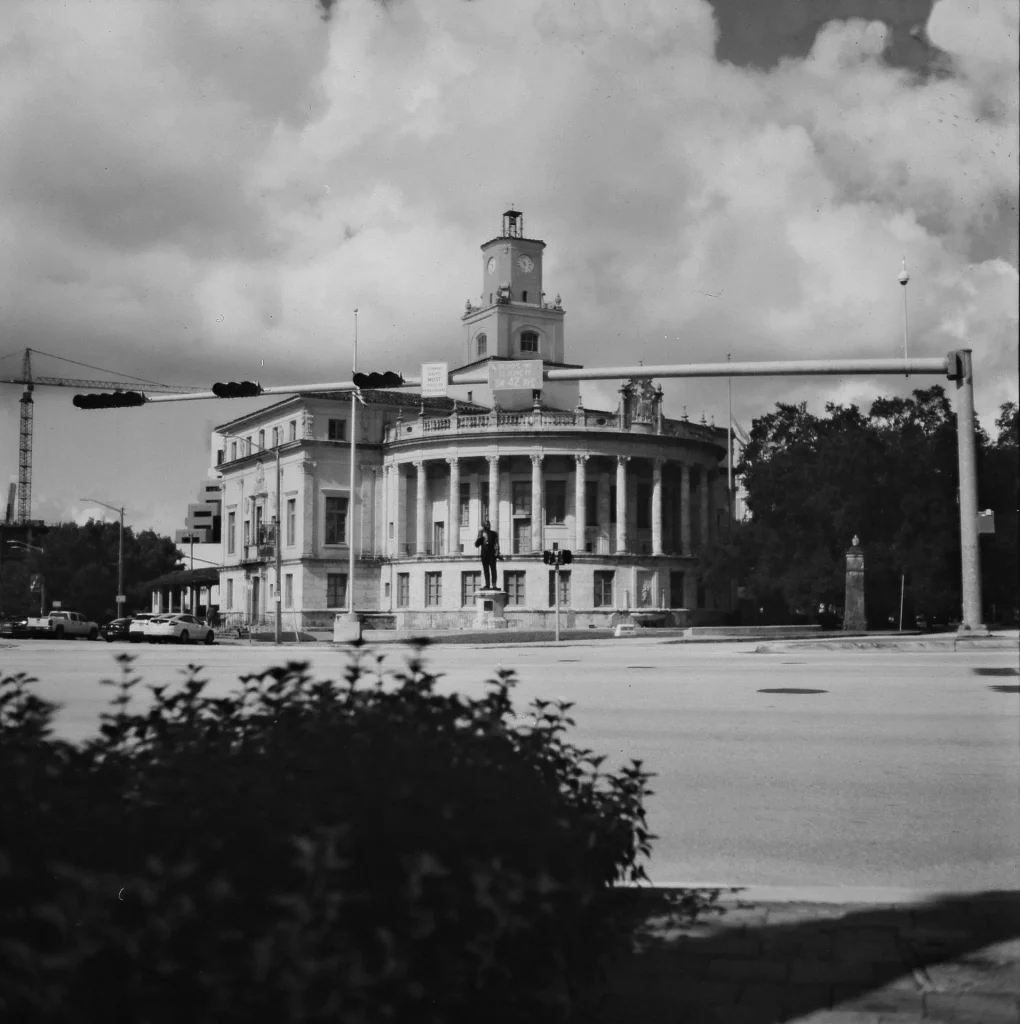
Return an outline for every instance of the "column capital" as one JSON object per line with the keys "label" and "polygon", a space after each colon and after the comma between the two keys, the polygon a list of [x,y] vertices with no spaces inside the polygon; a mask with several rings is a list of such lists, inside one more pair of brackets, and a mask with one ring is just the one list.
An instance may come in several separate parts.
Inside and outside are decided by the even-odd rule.
{"label": "column capital", "polygon": [[530,458],[533,466],[540,466],[544,458],[544,453],[530,453]]}
{"label": "column capital", "polygon": [[590,453],[575,453],[574,457],[576,462],[579,464],[583,464],[587,462],[590,457]]}
{"label": "column capital", "polygon": [[445,461],[451,466],[458,465],[462,458],[458,455],[454,456],[445,456]]}
{"label": "column capital", "polygon": [[654,467],[661,470],[664,465],[667,461],[666,457],[662,456],[654,456],[652,460]]}
{"label": "column capital", "polygon": [[624,465],[631,460],[632,457],[629,455],[617,455],[616,457],[618,465]]}
{"label": "column capital", "polygon": [[485,457],[490,466],[497,466],[501,455],[495,454],[497,455],[486,455]]}
{"label": "column capital", "polygon": [[416,459],[412,463],[416,469],[420,474],[424,469],[425,463],[425,459]]}

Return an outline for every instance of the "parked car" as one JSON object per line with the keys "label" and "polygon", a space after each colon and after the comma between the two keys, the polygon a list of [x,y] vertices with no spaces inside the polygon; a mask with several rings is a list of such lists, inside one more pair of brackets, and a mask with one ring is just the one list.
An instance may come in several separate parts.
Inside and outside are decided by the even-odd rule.
{"label": "parked car", "polygon": [[28,636],[27,619],[25,616],[20,618],[10,618],[0,621],[0,636],[12,638],[24,637]]}
{"label": "parked car", "polygon": [[156,617],[155,613],[138,613],[131,617],[129,625],[128,638],[131,642],[140,642],[146,638],[146,624],[151,620]]}
{"label": "parked car", "polygon": [[214,631],[196,616],[185,613],[165,615],[150,619],[146,625],[146,639],[150,642],[164,642],[175,641],[180,643],[201,642],[212,644],[215,638]]}
{"label": "parked car", "polygon": [[115,640],[129,640],[129,630],[132,619],[129,617],[123,617],[112,620],[101,627],[100,634],[107,642],[111,642]]}
{"label": "parked car", "polygon": [[28,617],[27,628],[30,635],[48,637],[60,640],[81,637],[96,641],[99,635],[99,628],[97,623],[76,612],[60,610],[53,610],[46,616]]}

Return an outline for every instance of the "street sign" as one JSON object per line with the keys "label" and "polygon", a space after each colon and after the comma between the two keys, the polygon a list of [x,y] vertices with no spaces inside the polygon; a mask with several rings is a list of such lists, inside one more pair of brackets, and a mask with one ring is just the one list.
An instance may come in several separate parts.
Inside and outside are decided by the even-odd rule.
{"label": "street sign", "polygon": [[444,362],[421,364],[421,396],[426,397],[446,397],[448,393],[448,363]]}
{"label": "street sign", "polygon": [[995,534],[995,522],[993,510],[979,511],[977,516],[978,524],[978,534]]}
{"label": "street sign", "polygon": [[53,601],[52,604],[52,608],[54,609],[58,609],[62,608],[62,602],[60,601]]}
{"label": "street sign", "polygon": [[115,602],[122,603],[126,601],[126,595],[118,594],[115,598]]}
{"label": "street sign", "polygon": [[501,360],[488,363],[489,387],[495,390],[532,390],[541,389],[543,385],[542,360]]}

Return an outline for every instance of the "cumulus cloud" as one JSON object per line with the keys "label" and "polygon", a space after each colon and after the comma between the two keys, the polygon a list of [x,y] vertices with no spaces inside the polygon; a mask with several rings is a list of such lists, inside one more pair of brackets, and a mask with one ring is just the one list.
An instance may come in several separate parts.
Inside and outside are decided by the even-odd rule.
{"label": "cumulus cloud", "polygon": [[[891,32],[883,23],[848,17],[822,26],[809,52],[765,70],[717,60],[718,27],[705,0],[638,3],[526,0],[510,5],[424,0],[396,4],[343,0],[325,23],[314,3],[167,3],[118,0],[66,6],[25,1],[0,11],[0,196],[0,231],[17,242],[0,293],[11,342],[169,382],[258,377],[267,383],[339,379],[349,365],[353,308],[359,307],[363,358],[406,369],[425,359],[460,360],[462,301],[477,297],[480,243],[497,233],[499,212],[512,202],[525,212],[527,233],[546,239],[545,288],[567,308],[568,359],[585,364],[837,356],[896,356],[902,348],[901,258],[908,259],[911,355],[941,355],[950,347],[974,347],[983,416],[1016,393],[1017,278],[1017,7],[1008,0],[937,0],[925,29],[941,52],[938,74],[921,75],[886,62]],[[169,532],[179,519],[208,458],[201,448],[209,410],[145,416],[146,429],[168,429],[179,444],[176,509],[150,513]],[[873,382],[743,382],[735,400],[745,423],[779,397],[824,399],[931,383],[890,379]],[[669,411],[725,415],[720,384],[667,382]],[[607,382],[585,390],[611,408],[617,385]],[[59,495],[63,485],[41,469],[46,495]]]}

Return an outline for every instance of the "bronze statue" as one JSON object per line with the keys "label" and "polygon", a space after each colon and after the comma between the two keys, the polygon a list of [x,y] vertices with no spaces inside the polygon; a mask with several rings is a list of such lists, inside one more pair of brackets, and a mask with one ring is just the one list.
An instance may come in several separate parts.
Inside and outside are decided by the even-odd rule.
{"label": "bronze statue", "polygon": [[484,590],[497,589],[497,579],[496,562],[500,557],[498,533],[491,529],[489,521],[486,517],[475,541],[475,547],[481,549],[479,550],[484,576]]}

